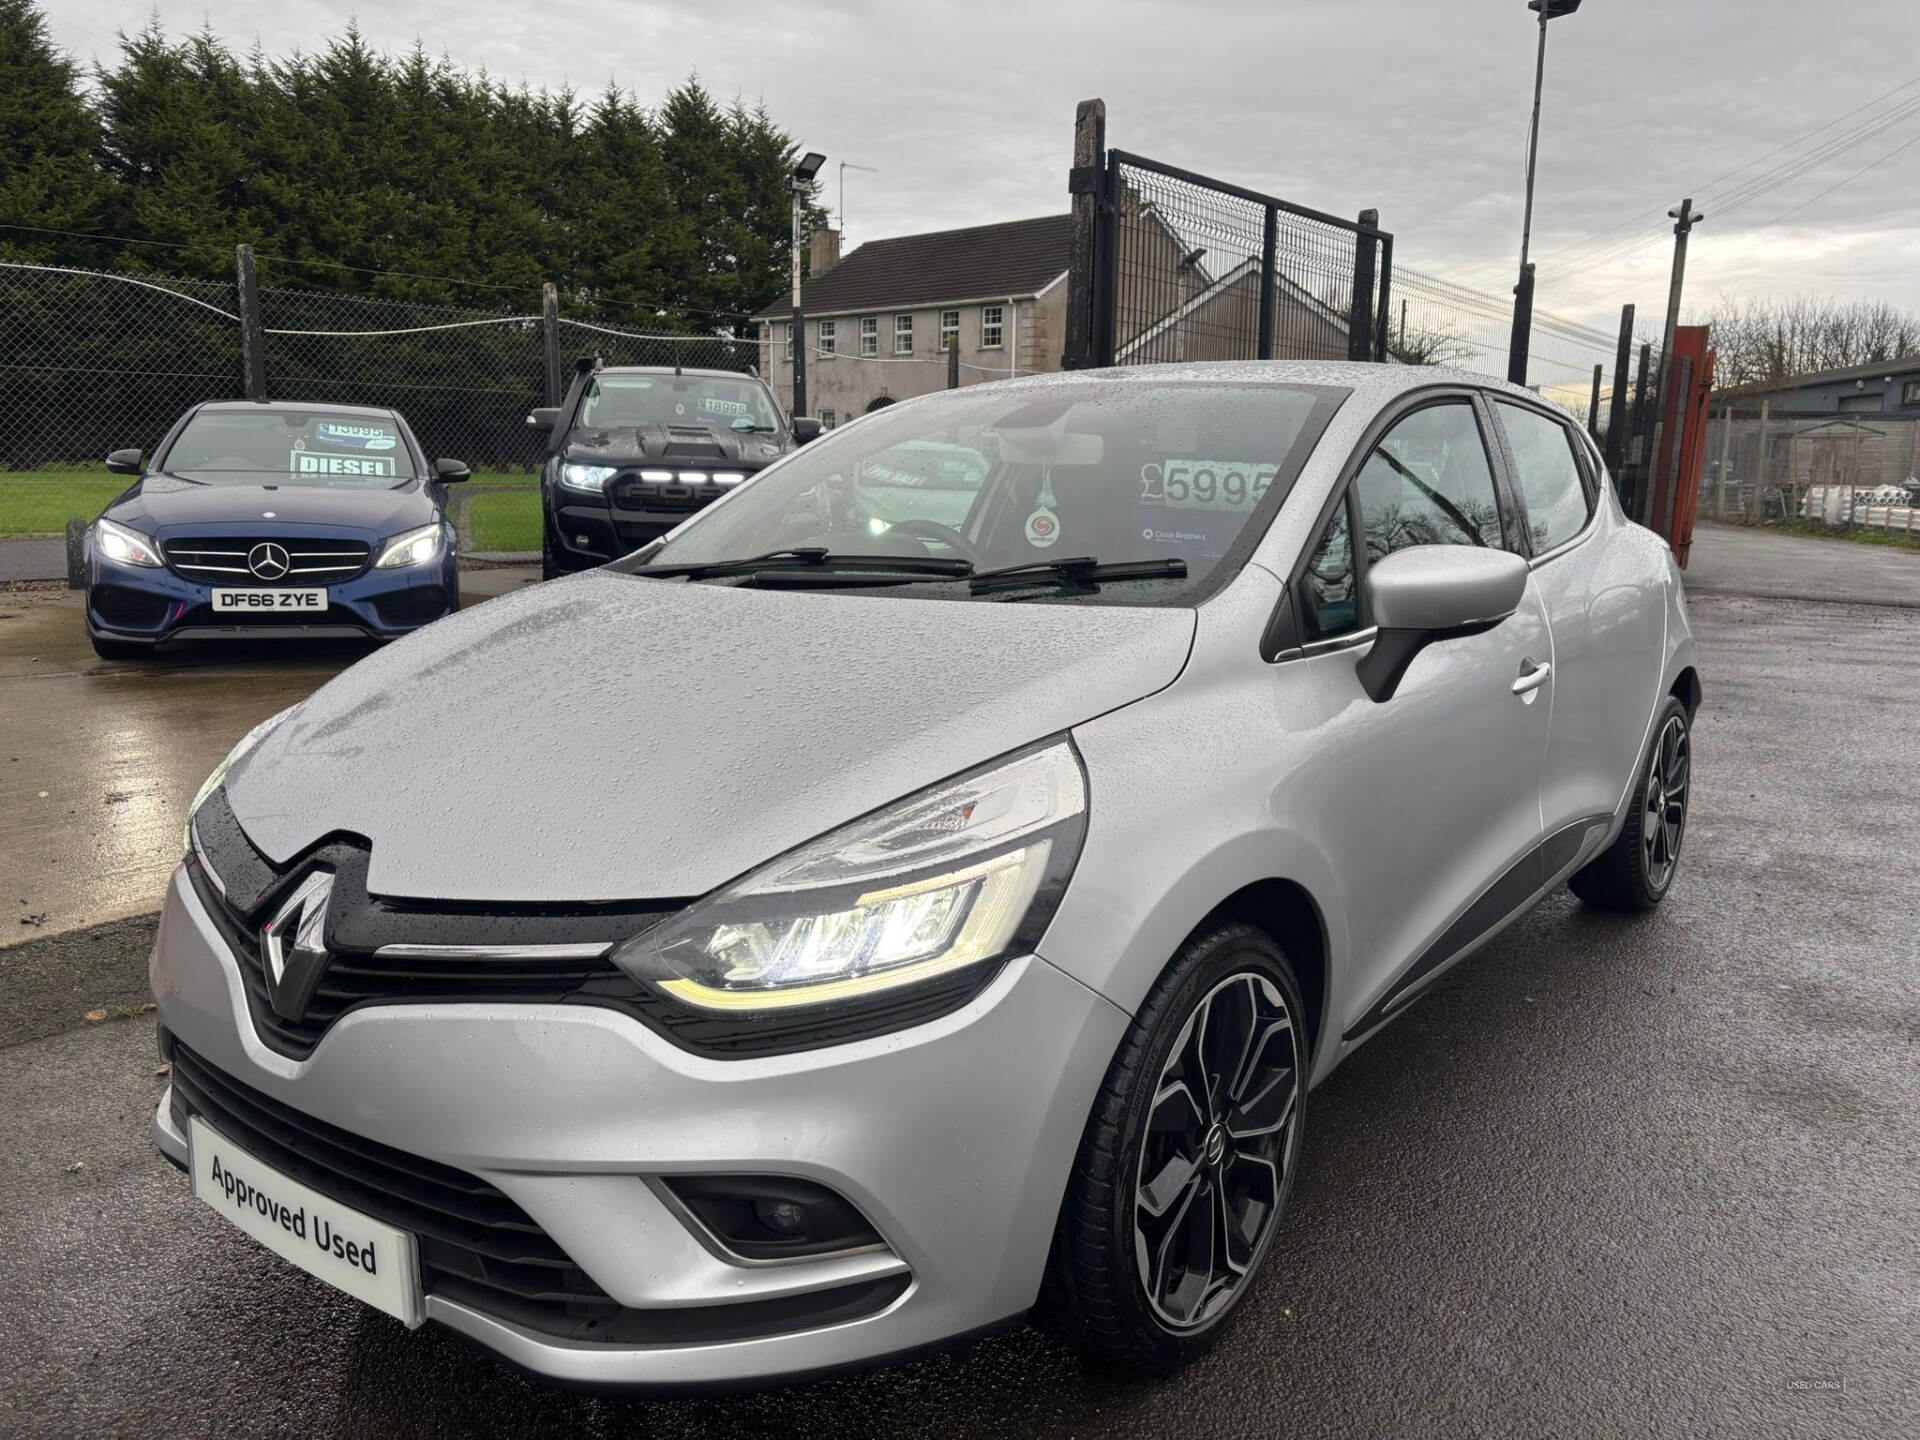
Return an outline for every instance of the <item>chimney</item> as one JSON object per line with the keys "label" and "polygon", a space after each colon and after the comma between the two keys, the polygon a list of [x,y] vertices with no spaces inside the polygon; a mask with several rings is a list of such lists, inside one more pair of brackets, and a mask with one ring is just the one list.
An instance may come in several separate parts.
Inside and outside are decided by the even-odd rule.
{"label": "chimney", "polygon": [[809,254],[809,275],[816,278],[822,276],[840,262],[840,233],[832,228],[820,228],[812,233]]}

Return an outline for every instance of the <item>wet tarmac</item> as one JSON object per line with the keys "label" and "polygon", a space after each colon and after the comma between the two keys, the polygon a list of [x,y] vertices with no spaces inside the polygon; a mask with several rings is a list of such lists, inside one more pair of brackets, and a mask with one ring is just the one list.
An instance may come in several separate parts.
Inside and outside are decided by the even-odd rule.
{"label": "wet tarmac", "polygon": [[[153,660],[109,662],[95,656],[86,638],[79,593],[49,588],[0,593],[0,946],[153,911],[179,853],[186,808],[199,785],[240,736],[261,720],[304,697],[371,648],[360,643],[198,645],[170,650]],[[463,592],[469,605],[527,584],[537,571],[505,568],[464,573]]]}

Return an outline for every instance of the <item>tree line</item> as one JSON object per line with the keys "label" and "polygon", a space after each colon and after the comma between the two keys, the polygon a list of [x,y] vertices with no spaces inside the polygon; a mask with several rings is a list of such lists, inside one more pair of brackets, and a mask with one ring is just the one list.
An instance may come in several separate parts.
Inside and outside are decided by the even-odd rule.
{"label": "tree line", "polygon": [[[613,84],[595,96],[512,85],[415,48],[397,57],[372,48],[353,25],[316,54],[237,54],[209,30],[172,40],[154,22],[120,39],[117,59],[83,70],[53,44],[35,0],[0,0],[0,257],[135,272],[231,280],[235,244],[253,244],[267,284],[416,301],[498,308],[504,298],[485,287],[526,291],[509,303],[529,306],[542,282],[559,283],[569,314],[654,328],[731,331],[786,285],[795,140],[762,107],[718,100],[693,77],[649,108]],[[815,201],[808,225],[826,218]]]}
{"label": "tree line", "polygon": [[1785,299],[1724,297],[1698,322],[1710,325],[1710,342],[1715,350],[1715,385],[1725,387],[1900,359],[1920,354],[1920,317],[1882,301],[1844,301],[1822,296],[1801,296]]}

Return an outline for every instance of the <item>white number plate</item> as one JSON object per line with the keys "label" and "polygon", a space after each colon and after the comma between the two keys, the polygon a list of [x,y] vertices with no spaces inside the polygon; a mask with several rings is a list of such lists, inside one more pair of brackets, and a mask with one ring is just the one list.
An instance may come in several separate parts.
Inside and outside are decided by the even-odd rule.
{"label": "white number plate", "polygon": [[262,1245],[320,1279],[415,1328],[424,1322],[416,1237],[338,1203],[284,1175],[236,1147],[197,1116],[189,1116],[192,1192]]}
{"label": "white number plate", "polygon": [[212,607],[216,613],[250,612],[325,612],[328,607],[328,591],[324,588],[298,589],[239,589],[217,588],[212,591]]}

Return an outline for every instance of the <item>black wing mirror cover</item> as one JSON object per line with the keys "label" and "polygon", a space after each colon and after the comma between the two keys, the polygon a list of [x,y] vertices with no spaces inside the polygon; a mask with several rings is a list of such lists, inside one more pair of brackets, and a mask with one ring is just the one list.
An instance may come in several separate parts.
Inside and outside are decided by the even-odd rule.
{"label": "black wing mirror cover", "polygon": [[142,473],[143,452],[137,448],[123,448],[112,452],[106,457],[105,464],[108,471],[115,474],[138,476]]}

